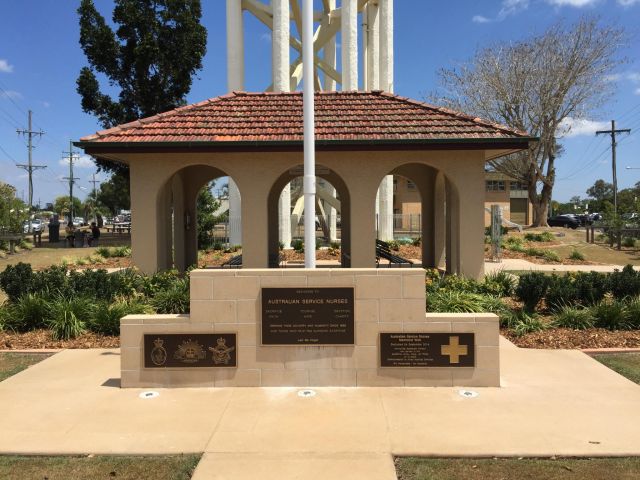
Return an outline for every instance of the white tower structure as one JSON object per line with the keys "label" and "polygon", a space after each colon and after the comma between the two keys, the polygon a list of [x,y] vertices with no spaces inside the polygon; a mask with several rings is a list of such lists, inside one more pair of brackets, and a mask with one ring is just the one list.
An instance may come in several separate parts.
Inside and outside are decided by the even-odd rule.
{"label": "white tower structure", "polygon": [[[314,84],[316,90],[334,91],[339,87],[344,91],[354,91],[360,88],[358,74],[360,57],[363,68],[362,90],[393,91],[393,0],[322,0],[320,10],[314,12]],[[302,20],[300,0],[227,0],[227,47],[228,91],[244,90],[244,44],[243,11],[252,15],[272,31],[272,79],[267,91],[290,91],[299,88],[303,78],[302,45]],[[378,194],[378,226],[379,238],[386,240],[393,238],[393,177],[389,175],[383,179]],[[235,222],[238,226],[235,230],[232,225],[230,243],[241,244],[239,224],[240,214],[240,196],[234,182],[229,178],[229,211],[230,223]],[[286,185],[280,198],[280,238],[287,247],[291,240],[290,203],[290,186]],[[335,210],[332,206],[329,210],[331,239],[335,238]],[[362,53],[358,53],[358,31],[359,17],[362,28]],[[341,35],[341,59],[337,58],[337,34]],[[289,58],[292,50],[294,59]]]}

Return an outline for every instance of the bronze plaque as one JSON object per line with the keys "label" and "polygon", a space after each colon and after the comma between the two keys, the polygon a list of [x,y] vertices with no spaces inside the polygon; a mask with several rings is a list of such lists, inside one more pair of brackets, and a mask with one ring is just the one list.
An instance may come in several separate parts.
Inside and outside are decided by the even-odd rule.
{"label": "bronze plaque", "polygon": [[262,288],[262,345],[354,345],[354,287],[301,288]]}
{"label": "bronze plaque", "polygon": [[418,368],[427,367],[473,367],[475,363],[475,346],[474,333],[400,333],[380,333],[380,367]]}
{"label": "bronze plaque", "polygon": [[206,368],[237,367],[237,337],[235,333],[216,333],[212,334],[144,334],[144,368]]}

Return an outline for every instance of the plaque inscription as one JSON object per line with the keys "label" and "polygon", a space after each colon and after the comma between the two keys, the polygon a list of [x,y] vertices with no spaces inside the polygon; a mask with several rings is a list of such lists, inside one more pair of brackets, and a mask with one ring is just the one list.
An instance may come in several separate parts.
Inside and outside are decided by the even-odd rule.
{"label": "plaque inscription", "polygon": [[418,368],[425,367],[473,367],[475,363],[475,350],[474,333],[413,333],[399,332],[397,333],[380,333],[379,345],[380,351],[380,367]]}
{"label": "plaque inscription", "polygon": [[144,368],[206,368],[237,367],[237,339],[235,333],[217,333],[213,334],[144,334]]}
{"label": "plaque inscription", "polygon": [[354,288],[348,287],[314,288],[262,288],[262,345],[354,345]]}

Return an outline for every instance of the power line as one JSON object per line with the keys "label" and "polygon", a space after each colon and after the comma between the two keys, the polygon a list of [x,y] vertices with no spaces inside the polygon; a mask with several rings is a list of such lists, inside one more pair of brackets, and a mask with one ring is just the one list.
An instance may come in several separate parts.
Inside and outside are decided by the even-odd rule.
{"label": "power line", "polygon": [[[29,214],[31,214],[33,203],[33,173],[35,170],[47,168],[45,165],[33,165],[32,160],[32,152],[33,148],[32,139],[34,135],[40,136],[44,135],[44,131],[32,131],[32,111],[28,110],[28,130],[17,130],[17,133],[27,136],[28,140],[28,164],[17,164],[16,166],[25,170],[28,172],[28,185],[29,189],[28,193],[29,207]],[[29,232],[31,232],[31,222],[29,222]]]}
{"label": "power line", "polygon": [[611,136],[612,167],[613,177],[614,203],[614,216],[618,215],[617,214],[617,179],[616,156],[616,135],[620,133],[631,133],[631,129],[615,129],[615,120],[611,120],[611,130],[606,130],[596,131],[596,135],[607,134]]}

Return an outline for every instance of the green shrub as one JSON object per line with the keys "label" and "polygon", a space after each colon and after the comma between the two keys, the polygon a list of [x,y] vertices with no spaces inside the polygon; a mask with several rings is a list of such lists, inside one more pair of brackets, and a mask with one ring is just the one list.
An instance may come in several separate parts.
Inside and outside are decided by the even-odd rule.
{"label": "green shrub", "polygon": [[629,248],[634,248],[636,243],[636,242],[635,238],[629,237],[625,237],[622,241],[622,246]]}
{"label": "green shrub", "polygon": [[40,328],[46,327],[50,314],[50,305],[43,297],[30,293],[21,297],[8,308],[9,314],[5,320],[6,324],[6,328],[20,332],[25,332]]}
{"label": "green shrub", "polygon": [[96,248],[96,253],[101,256],[105,258],[110,258],[111,256],[111,251],[108,247],[102,246]]}
{"label": "green shrub", "polygon": [[299,253],[304,252],[304,242],[300,239],[294,239],[291,244],[294,251],[299,252]]}
{"label": "green shrub", "polygon": [[452,290],[441,290],[427,295],[427,312],[457,313],[480,313],[484,311],[485,302],[483,296],[478,294]]}
{"label": "green shrub", "polygon": [[34,274],[30,264],[20,262],[15,265],[8,265],[3,272],[0,273],[0,287],[7,295],[10,301],[14,302],[17,301],[20,296],[31,292]]}
{"label": "green shrub", "polygon": [[520,237],[507,237],[504,243],[507,247],[507,248],[515,246],[523,246],[523,239]]}
{"label": "green shrub", "polygon": [[88,325],[90,330],[103,335],[118,336],[120,331],[120,319],[126,315],[135,314],[148,314],[153,313],[153,309],[149,306],[135,299],[120,299],[110,304],[104,303],[99,305],[92,320]]}
{"label": "green shrub", "polygon": [[151,305],[159,314],[172,314],[189,313],[190,309],[190,297],[189,280],[188,277],[183,279],[178,280],[167,289],[159,292],[151,299]]}
{"label": "green shrub", "polygon": [[113,257],[130,257],[131,255],[131,248],[127,246],[121,246],[119,247],[113,247],[110,252],[112,258]]}
{"label": "green shrub", "polygon": [[557,312],[553,320],[554,326],[578,330],[582,330],[590,328],[594,326],[595,320],[590,309],[582,307],[569,306],[565,306]]}
{"label": "green shrub", "polygon": [[625,324],[627,328],[635,330],[640,329],[640,297],[637,297],[627,300],[625,307]]}
{"label": "green shrub", "polygon": [[86,331],[86,324],[92,321],[95,308],[93,301],[87,298],[78,297],[71,299],[60,298],[51,303],[51,312],[48,324],[54,338],[58,340],[65,340],[74,338],[80,335]]}
{"label": "green shrub", "polygon": [[546,329],[547,325],[543,323],[537,314],[531,314],[524,312],[519,312],[513,322],[511,329],[516,336],[522,336],[526,334],[541,331]]}
{"label": "green shrub", "polygon": [[620,330],[627,329],[627,325],[625,311],[625,303],[615,299],[610,301],[604,300],[590,308],[592,314],[595,320],[595,326],[611,330]]}
{"label": "green shrub", "polygon": [[527,241],[536,242],[550,242],[554,240],[554,236],[551,232],[547,232],[537,233],[529,232],[524,235],[524,239]]}
{"label": "green shrub", "polygon": [[626,297],[634,297],[640,295],[640,272],[636,272],[631,265],[626,265],[622,271],[615,271],[609,275],[609,288],[611,292],[616,299],[622,299]]}
{"label": "green shrub", "polygon": [[586,306],[595,304],[602,300],[609,289],[609,282],[608,277],[606,274],[595,272],[578,272],[573,275],[573,281],[576,292],[576,298],[579,303]]}
{"label": "green shrub", "polygon": [[561,259],[557,252],[552,250],[544,250],[542,253],[542,258],[543,258],[548,261],[556,262],[560,262],[562,260]]}
{"label": "green shrub", "polygon": [[542,300],[547,292],[549,281],[547,276],[539,272],[531,272],[526,274],[521,275],[516,288],[515,293],[516,297],[523,302],[526,310],[530,312],[534,311],[539,302]]}
{"label": "green shrub", "polygon": [[502,270],[497,270],[486,275],[482,283],[482,287],[485,292],[483,293],[494,294],[500,296],[512,296],[517,281],[513,275]]}
{"label": "green shrub", "polygon": [[387,242],[391,250],[398,251],[400,246],[400,245],[399,241],[393,240]]}
{"label": "green shrub", "polygon": [[572,260],[580,261],[584,261],[585,259],[585,255],[575,248],[574,248],[568,258]]}
{"label": "green shrub", "polygon": [[422,241],[421,237],[417,237],[412,240],[412,245],[416,247],[422,246],[421,245],[421,241]]}
{"label": "green shrub", "polygon": [[555,274],[548,278],[548,285],[547,292],[545,297],[547,306],[550,310],[555,311],[559,310],[566,306],[575,304],[577,297],[577,292],[573,281],[568,277],[560,277]]}

